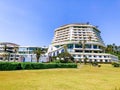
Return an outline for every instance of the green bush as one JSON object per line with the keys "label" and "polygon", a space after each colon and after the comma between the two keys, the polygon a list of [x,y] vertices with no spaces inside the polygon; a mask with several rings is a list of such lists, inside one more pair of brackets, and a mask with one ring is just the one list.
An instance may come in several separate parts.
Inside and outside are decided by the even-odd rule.
{"label": "green bush", "polygon": [[92,62],[91,64],[94,66],[98,66],[98,62]]}
{"label": "green bush", "polygon": [[31,64],[32,63],[26,62],[25,63],[21,63],[21,68],[24,69],[33,69],[33,68]]}
{"label": "green bush", "polygon": [[56,68],[77,68],[77,64],[73,63],[32,63],[28,62],[30,63],[26,62],[22,63],[12,62],[0,62],[0,68],[1,72],[3,70],[20,70],[24,69],[22,70],[36,69],[43,69]]}
{"label": "green bush", "polygon": [[19,63],[11,62],[13,63],[7,62],[0,62],[0,70],[20,70],[21,68],[21,64]]}
{"label": "green bush", "polygon": [[115,67],[120,67],[120,63],[116,62],[114,62],[111,64]]}
{"label": "green bush", "polygon": [[53,63],[61,63],[61,60],[54,60]]}

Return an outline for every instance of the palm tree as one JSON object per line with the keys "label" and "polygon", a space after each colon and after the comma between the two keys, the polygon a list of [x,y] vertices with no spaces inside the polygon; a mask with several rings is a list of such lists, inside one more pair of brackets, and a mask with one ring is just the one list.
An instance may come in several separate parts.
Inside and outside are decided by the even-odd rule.
{"label": "palm tree", "polygon": [[15,46],[14,49],[14,54],[15,52],[14,57],[14,63],[16,60],[16,54],[18,50],[18,47]]}
{"label": "palm tree", "polygon": [[4,52],[7,52],[7,45],[5,44],[3,48]]}
{"label": "palm tree", "polygon": [[86,64],[88,59],[86,56],[84,59],[84,64]]}
{"label": "palm tree", "polygon": [[[84,56],[85,50],[85,46],[86,40],[82,40],[84,41],[79,41],[79,45],[82,45],[83,53],[83,58]],[[86,59],[82,59],[84,60]],[[84,62],[85,62],[86,61],[84,61]]]}
{"label": "palm tree", "polygon": [[3,53],[4,60],[6,60],[8,56],[7,49],[8,48],[6,44],[5,43],[3,49],[4,55]]}
{"label": "palm tree", "polygon": [[36,59],[38,63],[39,61],[39,59],[42,53],[43,54],[44,53],[42,49],[40,48],[36,48],[38,49],[34,50],[35,55],[36,53]]}

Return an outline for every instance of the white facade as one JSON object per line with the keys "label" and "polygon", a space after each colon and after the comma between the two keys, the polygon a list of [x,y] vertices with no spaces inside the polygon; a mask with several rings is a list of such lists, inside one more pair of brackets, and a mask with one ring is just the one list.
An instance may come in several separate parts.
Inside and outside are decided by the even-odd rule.
{"label": "white facade", "polygon": [[88,24],[83,24],[84,23],[80,24],[68,24],[60,27],[56,29],[55,30],[54,37],[51,44],[48,49],[48,52],[49,56],[56,56],[60,53],[65,51],[64,50],[63,46],[66,45],[67,47],[67,51],[73,56],[75,60],[79,60],[84,61],[84,58],[87,57],[88,59],[88,61],[106,62],[118,61],[118,57],[110,54],[106,54],[105,51],[105,45],[100,35],[101,32],[98,29],[98,28],[92,25]]}
{"label": "white facade", "polygon": [[[19,62],[36,62],[36,54],[34,54],[34,50],[36,50],[38,48],[47,49],[47,47],[43,47],[31,46],[20,46],[14,43],[6,42],[0,42],[0,61],[7,61],[14,62],[12,61]],[[41,55],[40,60],[39,58],[39,62],[46,62],[49,60],[46,58],[49,58],[45,55]],[[5,48],[6,46],[6,50]],[[15,50],[16,48],[16,52]]]}

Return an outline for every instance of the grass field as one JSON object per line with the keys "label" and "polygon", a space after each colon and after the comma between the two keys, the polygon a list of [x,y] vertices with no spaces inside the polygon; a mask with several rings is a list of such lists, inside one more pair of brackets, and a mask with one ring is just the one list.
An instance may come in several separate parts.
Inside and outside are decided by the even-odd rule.
{"label": "grass field", "polygon": [[55,69],[33,70],[29,70],[11,71],[0,71],[0,90],[120,90],[120,68],[115,68],[113,67],[109,64],[105,65],[105,64],[101,66],[103,67],[97,68],[99,67],[95,67],[88,65],[85,66],[85,65],[82,66],[77,69]]}

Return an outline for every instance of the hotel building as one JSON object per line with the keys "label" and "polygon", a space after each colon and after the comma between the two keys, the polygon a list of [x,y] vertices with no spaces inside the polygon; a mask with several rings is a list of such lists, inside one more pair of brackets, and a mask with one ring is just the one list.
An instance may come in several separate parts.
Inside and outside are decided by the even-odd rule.
{"label": "hotel building", "polygon": [[74,60],[79,61],[84,61],[85,57],[86,59],[87,57],[88,61],[104,62],[107,62],[118,61],[118,57],[110,54],[105,53],[105,47],[106,47],[101,37],[100,33],[101,33],[99,29],[95,26],[91,25],[88,23],[77,23],[73,24],[69,24],[59,27],[56,29],[55,30],[53,39],[51,44],[48,49],[48,55],[51,56],[57,56],[59,53],[64,52],[64,45],[68,46],[67,47],[67,51],[74,57]]}

